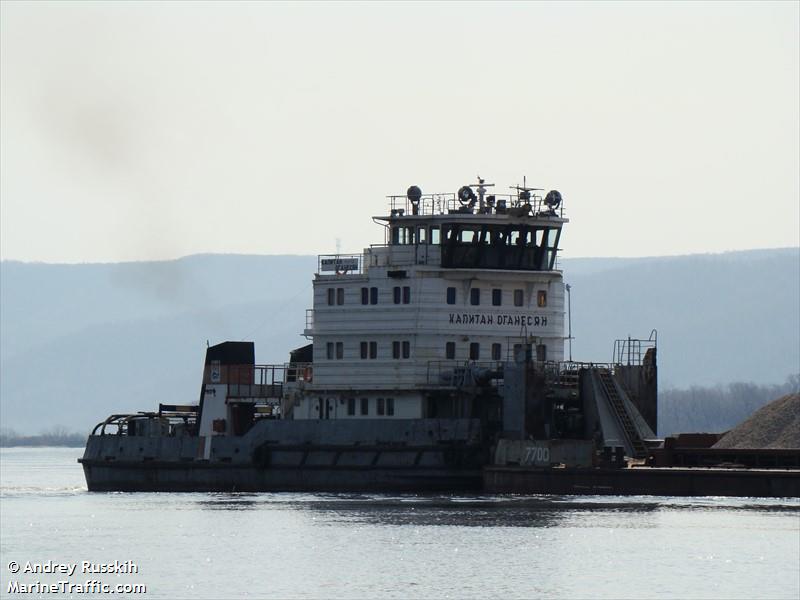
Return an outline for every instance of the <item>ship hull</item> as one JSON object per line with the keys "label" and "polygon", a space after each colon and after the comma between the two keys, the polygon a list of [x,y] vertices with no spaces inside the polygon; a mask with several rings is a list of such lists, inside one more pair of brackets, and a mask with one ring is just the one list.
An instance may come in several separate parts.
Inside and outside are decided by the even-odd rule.
{"label": "ship hull", "polygon": [[84,460],[83,466],[89,491],[164,492],[210,492],[330,491],[335,492],[379,491],[384,492],[458,491],[481,490],[482,477],[480,469],[392,468],[369,467],[357,468],[321,466],[313,467],[283,467],[264,469],[246,465],[225,465],[203,464],[184,465],[165,462],[144,464],[130,463],[117,463],[112,466]]}
{"label": "ship hull", "polygon": [[331,421],[262,421],[244,436],[218,436],[214,438],[110,435],[90,435],[81,461],[89,491],[248,491],[439,491],[480,490],[482,485],[481,467],[486,463],[487,451],[481,441],[479,421],[467,419],[424,419],[420,420],[364,421],[344,424]]}

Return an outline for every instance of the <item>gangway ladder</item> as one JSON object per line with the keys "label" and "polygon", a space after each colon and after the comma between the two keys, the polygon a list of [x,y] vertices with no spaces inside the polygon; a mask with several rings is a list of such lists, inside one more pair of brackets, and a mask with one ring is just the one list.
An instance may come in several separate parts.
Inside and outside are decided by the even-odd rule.
{"label": "gangway ladder", "polygon": [[633,450],[634,458],[646,458],[648,454],[647,448],[632,421],[624,403],[619,393],[610,370],[604,369],[600,369],[598,372],[603,389],[613,408],[628,440]]}

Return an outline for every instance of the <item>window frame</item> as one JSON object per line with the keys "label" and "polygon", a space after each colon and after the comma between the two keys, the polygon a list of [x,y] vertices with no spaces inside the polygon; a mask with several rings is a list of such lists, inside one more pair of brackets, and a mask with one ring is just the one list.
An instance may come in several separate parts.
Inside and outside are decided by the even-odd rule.
{"label": "window frame", "polygon": [[524,296],[524,289],[515,289],[513,293],[514,297],[514,306],[519,307],[525,307]]}
{"label": "window frame", "polygon": [[497,361],[502,360],[502,344],[498,343],[493,343],[491,347],[491,352],[492,360]]}
{"label": "window frame", "polygon": [[481,288],[477,287],[470,288],[470,306],[480,306],[481,302]]}
{"label": "window frame", "polygon": [[469,349],[469,359],[476,361],[480,360],[480,342],[471,342]]}

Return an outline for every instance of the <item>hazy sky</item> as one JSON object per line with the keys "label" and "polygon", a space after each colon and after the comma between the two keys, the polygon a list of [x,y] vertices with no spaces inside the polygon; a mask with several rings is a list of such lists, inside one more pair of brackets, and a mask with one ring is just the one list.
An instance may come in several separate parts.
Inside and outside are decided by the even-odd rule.
{"label": "hazy sky", "polygon": [[303,3],[1,2],[1,10],[0,251],[4,259],[68,262],[162,259],[203,252],[250,253],[321,253],[358,250],[384,238],[369,217],[387,212],[385,196],[418,184],[425,192],[453,191],[479,174],[502,187],[522,182],[561,190],[571,222],[562,241],[565,256],[642,256],[800,245],[800,47],[800,2],[557,3]]}

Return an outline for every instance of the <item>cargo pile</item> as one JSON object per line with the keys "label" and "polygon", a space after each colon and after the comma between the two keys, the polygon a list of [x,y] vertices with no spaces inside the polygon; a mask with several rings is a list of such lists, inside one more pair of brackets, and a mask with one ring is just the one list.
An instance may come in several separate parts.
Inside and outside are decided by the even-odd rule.
{"label": "cargo pile", "polygon": [[724,435],[712,448],[719,449],[800,449],[800,394],[796,393],[784,396],[768,404],[757,411],[750,417]]}

